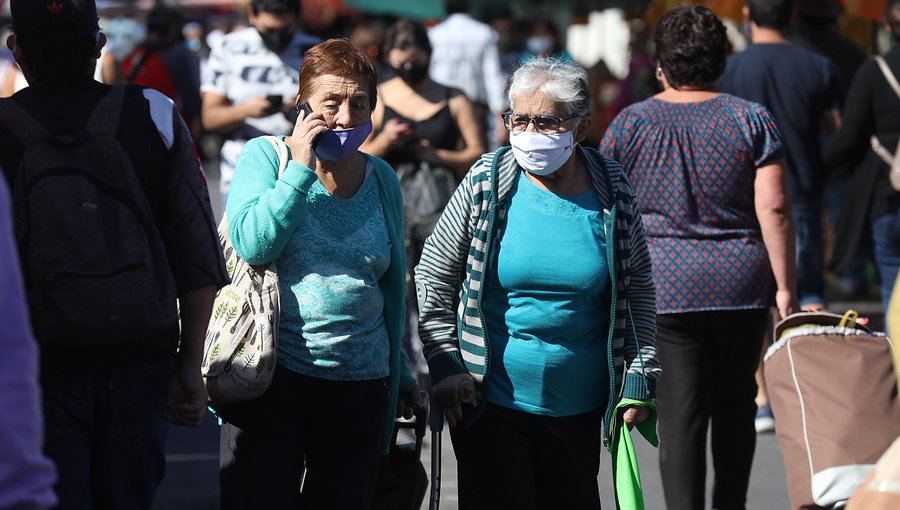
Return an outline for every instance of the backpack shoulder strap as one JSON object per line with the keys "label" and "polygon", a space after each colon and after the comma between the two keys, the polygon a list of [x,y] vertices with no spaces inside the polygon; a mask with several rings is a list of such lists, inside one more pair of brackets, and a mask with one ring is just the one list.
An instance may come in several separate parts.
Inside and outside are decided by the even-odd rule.
{"label": "backpack shoulder strap", "polygon": [[0,121],[4,122],[8,128],[10,132],[24,147],[28,147],[40,141],[50,138],[52,134],[42,126],[23,108],[10,98],[0,100]]}
{"label": "backpack shoulder strap", "polygon": [[115,138],[118,126],[126,88],[126,84],[120,84],[113,87],[101,100],[95,108],[87,124],[87,131],[98,138],[109,139]]}
{"label": "backpack shoulder strap", "polygon": [[890,69],[885,60],[882,56],[876,55],[874,58],[886,80],[897,95],[900,99],[900,84],[895,76]]}
{"label": "backpack shoulder strap", "polygon": [[278,178],[280,178],[284,172],[289,161],[287,144],[281,139],[275,136],[268,135],[263,137],[273,146],[279,159]]}

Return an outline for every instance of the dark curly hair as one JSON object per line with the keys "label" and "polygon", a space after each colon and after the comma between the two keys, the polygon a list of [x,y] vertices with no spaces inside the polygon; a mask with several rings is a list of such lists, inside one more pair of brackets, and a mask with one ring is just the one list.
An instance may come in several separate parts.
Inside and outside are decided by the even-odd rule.
{"label": "dark curly hair", "polygon": [[728,44],[724,25],[708,8],[701,6],[689,6],[685,5],[671,10],[665,13],[658,22],[654,34],[657,61],[670,85],[676,88],[684,85],[705,86],[715,83],[725,68]]}

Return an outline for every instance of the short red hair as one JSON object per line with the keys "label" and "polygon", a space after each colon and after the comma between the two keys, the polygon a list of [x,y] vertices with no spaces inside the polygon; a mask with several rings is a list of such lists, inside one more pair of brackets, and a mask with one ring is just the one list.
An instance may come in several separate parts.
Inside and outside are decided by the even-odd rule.
{"label": "short red hair", "polygon": [[304,55],[299,71],[299,83],[298,98],[300,103],[307,101],[311,95],[314,79],[324,75],[334,75],[339,77],[357,79],[365,83],[369,95],[371,109],[374,110],[377,100],[377,74],[375,66],[365,53],[346,39],[340,38],[334,38],[313,46]]}

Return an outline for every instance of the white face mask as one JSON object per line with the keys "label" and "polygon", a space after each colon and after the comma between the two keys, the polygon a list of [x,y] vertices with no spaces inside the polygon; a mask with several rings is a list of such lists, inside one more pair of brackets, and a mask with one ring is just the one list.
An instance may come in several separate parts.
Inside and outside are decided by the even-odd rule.
{"label": "white face mask", "polygon": [[547,135],[534,132],[523,131],[519,133],[510,133],[510,142],[514,156],[518,164],[530,173],[541,176],[546,176],[556,171],[569,159],[574,149],[574,140],[573,131]]}

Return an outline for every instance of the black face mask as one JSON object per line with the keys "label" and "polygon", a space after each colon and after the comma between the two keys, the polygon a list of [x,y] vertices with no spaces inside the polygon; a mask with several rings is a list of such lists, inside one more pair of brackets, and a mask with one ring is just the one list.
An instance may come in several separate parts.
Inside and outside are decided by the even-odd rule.
{"label": "black face mask", "polygon": [[261,37],[265,46],[271,51],[279,55],[290,43],[293,37],[293,33],[287,31],[271,30],[271,29],[264,32],[258,31]]}
{"label": "black face mask", "polygon": [[399,68],[395,68],[398,75],[408,84],[414,87],[423,81],[428,76],[428,64],[413,63],[408,67],[404,66]]}

